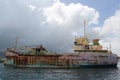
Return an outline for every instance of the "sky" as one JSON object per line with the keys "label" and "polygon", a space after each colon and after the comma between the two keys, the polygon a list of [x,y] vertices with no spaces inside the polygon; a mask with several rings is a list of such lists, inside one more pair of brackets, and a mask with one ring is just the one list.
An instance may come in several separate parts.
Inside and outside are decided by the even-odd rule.
{"label": "sky", "polygon": [[119,43],[120,37],[120,0],[0,0],[0,51],[4,51],[5,49],[10,47],[14,47],[15,43],[16,37],[18,38],[18,46],[29,46],[38,45],[42,44],[45,47],[50,51],[56,52],[59,53],[64,53],[73,52],[73,48],[74,38],[75,35],[79,36],[83,36],[83,25],[85,19],[86,21],[86,27],[87,35],[90,40],[97,38],[101,39],[100,40],[100,43],[109,49],[109,45],[111,44],[111,50],[116,54],[120,56],[120,47]]}

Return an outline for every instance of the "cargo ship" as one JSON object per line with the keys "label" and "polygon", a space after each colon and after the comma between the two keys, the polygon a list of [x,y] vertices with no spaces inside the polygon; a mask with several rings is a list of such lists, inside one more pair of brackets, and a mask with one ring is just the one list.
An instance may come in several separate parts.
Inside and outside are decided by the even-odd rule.
{"label": "cargo ship", "polygon": [[85,28],[84,26],[84,36],[82,37],[75,37],[73,50],[75,51],[73,53],[69,53],[59,54],[47,51],[42,45],[35,47],[27,47],[27,46],[23,48],[7,48],[4,53],[5,53],[6,57],[5,63],[4,64],[8,66],[21,67],[31,67],[48,68],[73,68],[90,67],[117,67],[118,60],[118,56],[115,54],[113,54],[111,50],[105,49],[103,47],[99,42],[99,39],[93,39],[92,43],[90,44],[88,39],[86,35]]}

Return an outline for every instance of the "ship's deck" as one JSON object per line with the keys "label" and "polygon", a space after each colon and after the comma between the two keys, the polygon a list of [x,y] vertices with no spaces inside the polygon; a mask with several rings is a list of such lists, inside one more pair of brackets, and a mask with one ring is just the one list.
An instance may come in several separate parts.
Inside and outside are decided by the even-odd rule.
{"label": "ship's deck", "polygon": [[87,50],[75,50],[73,51],[84,52],[108,52],[108,50],[89,50],[85,49]]}

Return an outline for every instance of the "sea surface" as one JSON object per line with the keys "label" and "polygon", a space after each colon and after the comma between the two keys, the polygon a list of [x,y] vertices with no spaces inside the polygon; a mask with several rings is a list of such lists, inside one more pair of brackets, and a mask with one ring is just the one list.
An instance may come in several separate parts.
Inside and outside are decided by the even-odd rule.
{"label": "sea surface", "polygon": [[120,63],[119,61],[117,68],[88,68],[72,69],[48,69],[32,68],[20,68],[10,67],[4,66],[1,62],[0,65],[0,80],[120,80]]}

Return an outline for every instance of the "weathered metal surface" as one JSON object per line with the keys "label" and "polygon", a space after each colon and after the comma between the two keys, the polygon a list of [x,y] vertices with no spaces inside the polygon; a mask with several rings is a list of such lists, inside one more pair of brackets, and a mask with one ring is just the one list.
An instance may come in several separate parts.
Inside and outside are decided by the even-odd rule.
{"label": "weathered metal surface", "polygon": [[[78,54],[70,53],[66,53],[68,54],[58,55],[48,55],[32,56],[26,55],[9,56],[6,57],[7,59],[5,64],[8,65],[22,67],[58,67],[67,68],[65,67],[69,68],[84,67],[82,66],[86,67],[89,66],[87,67],[92,66],[116,66],[118,61],[117,56],[118,55],[113,54],[109,54],[101,53],[103,54],[95,53],[84,53]],[[11,53],[10,53],[6,51],[8,54],[13,54]]]}

